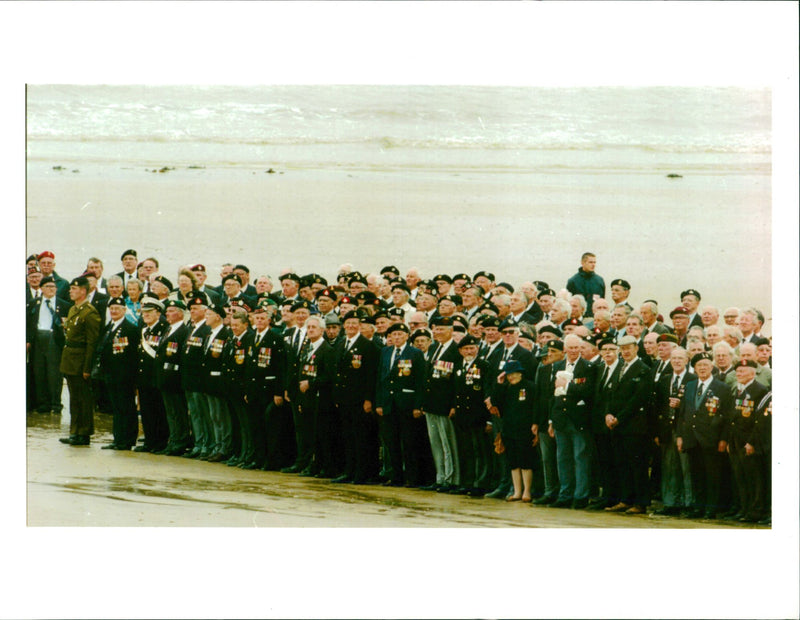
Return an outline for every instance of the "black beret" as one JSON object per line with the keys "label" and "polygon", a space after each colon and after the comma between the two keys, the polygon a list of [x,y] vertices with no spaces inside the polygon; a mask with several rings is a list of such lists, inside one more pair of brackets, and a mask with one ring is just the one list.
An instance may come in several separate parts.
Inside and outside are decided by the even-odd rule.
{"label": "black beret", "polygon": [[498,309],[496,305],[490,301],[486,301],[479,306],[479,311],[488,310],[490,310],[496,313],[498,312]]}
{"label": "black beret", "polygon": [[757,347],[763,345],[770,345],[771,343],[769,339],[763,337],[759,338],[757,337],[753,337],[750,342]]}
{"label": "black beret", "polygon": [[457,281],[458,280],[464,280],[468,282],[472,281],[471,280],[469,276],[467,274],[463,273],[458,273],[460,274],[455,274],[452,278],[453,282]]}
{"label": "black beret", "polygon": [[300,299],[291,305],[291,309],[293,312],[300,308],[304,308],[310,311],[311,310],[311,306],[310,302],[304,299]]}
{"label": "black beret", "polygon": [[295,273],[291,272],[282,275],[279,277],[279,281],[290,280],[292,280],[299,283],[300,281],[300,277]]}
{"label": "black beret", "polygon": [[120,260],[122,260],[127,256],[133,256],[134,258],[138,258],[137,253],[134,249],[128,249],[123,252],[121,256]]}
{"label": "black beret", "polygon": [[548,283],[543,281],[533,281],[532,283],[537,289],[541,294],[541,291],[546,290],[550,288]]}
{"label": "black beret", "polygon": [[433,280],[429,279],[425,280],[421,280],[418,284],[418,287],[424,287],[430,290],[430,291],[437,290],[438,288]]}
{"label": "black beret", "polygon": [[439,304],[442,301],[449,301],[456,305],[461,305],[463,300],[460,295],[454,294],[456,295],[445,295],[439,299]]}
{"label": "black beret", "polygon": [[42,278],[40,282],[40,286],[43,286],[47,284],[55,284],[55,278],[52,276],[47,276],[43,278]]}
{"label": "black beret", "polygon": [[368,304],[377,299],[376,295],[370,291],[362,291],[355,296],[356,302],[362,302]]}
{"label": "black beret", "polygon": [[701,352],[693,356],[691,360],[691,366],[694,367],[697,362],[704,360],[713,361],[713,356],[708,352]]}
{"label": "black beret", "polygon": [[508,317],[500,323],[499,330],[502,331],[510,328],[519,329],[519,327],[512,317]]}
{"label": "black beret", "polygon": [[449,275],[443,274],[438,274],[431,279],[435,282],[440,281],[444,281],[450,284],[452,284],[452,280]]}
{"label": "black beret", "polygon": [[376,320],[377,322],[377,319],[382,318],[389,319],[389,316],[387,312],[383,310],[379,310],[372,315],[372,318]]}
{"label": "black beret", "polygon": [[79,276],[70,281],[70,286],[86,287],[90,286],[89,285],[88,279],[84,276]]}
{"label": "black beret", "polygon": [[544,348],[546,352],[547,351],[552,349],[562,351],[564,350],[564,345],[563,341],[556,339],[547,342]]}
{"label": "black beret", "polygon": [[583,322],[579,319],[573,317],[567,320],[562,323],[562,328],[568,326],[584,326]]}
{"label": "black beret", "polygon": [[391,290],[393,291],[396,289],[401,289],[404,291],[408,294],[410,294],[410,290],[407,285],[403,282],[399,282],[397,283],[396,283],[391,286]]}
{"label": "black beret", "polygon": [[175,307],[185,311],[186,307],[185,305],[181,300],[173,299],[166,299],[163,303],[165,308]]}
{"label": "black beret", "polygon": [[617,278],[619,279],[612,280],[610,284],[610,286],[620,286],[626,290],[630,290],[630,284],[625,280],[621,279]]}
{"label": "black beret", "polygon": [[226,316],[226,312],[225,308],[221,305],[217,304],[212,304],[208,309],[219,315],[223,320]]}
{"label": "black beret", "polygon": [[187,308],[194,306],[207,306],[207,301],[204,297],[200,296],[196,296],[189,299],[186,303]]}
{"label": "black beret", "polygon": [[461,339],[461,340],[458,344],[458,349],[466,346],[480,346],[480,340],[470,335],[468,335]]}
{"label": "black beret", "polygon": [[539,297],[547,295],[555,297],[556,295],[555,291],[553,289],[549,288],[544,288],[546,289],[541,289],[539,293]]}
{"label": "black beret", "polygon": [[154,281],[158,282],[162,284],[166,287],[171,290],[173,289],[173,285],[169,279],[162,275],[159,275],[154,278]]}
{"label": "black beret", "polygon": [[343,295],[340,299],[339,301],[340,305],[343,304],[347,304],[356,305],[353,297],[352,297],[348,295]]}
{"label": "black beret", "polygon": [[316,298],[325,297],[329,298],[335,302],[337,300],[337,296],[336,292],[329,288],[324,288],[317,292],[315,296]]}
{"label": "black beret", "polygon": [[743,360],[738,361],[734,366],[735,368],[742,367],[748,367],[756,369],[758,368],[758,364],[755,361],[742,359]]}
{"label": "black beret", "polygon": [[399,271],[397,267],[392,265],[390,265],[382,268],[379,273],[381,274],[388,273],[386,272],[392,273],[397,276],[399,276]]}
{"label": "black beret", "polygon": [[359,274],[356,274],[348,279],[348,285],[352,285],[354,283],[360,283],[365,285],[369,285],[366,279],[363,275]]}
{"label": "black beret", "polygon": [[473,281],[482,276],[493,282],[495,278],[494,274],[483,270],[478,272],[474,275],[472,279]]}
{"label": "black beret", "polygon": [[240,264],[238,264],[233,267],[233,271],[240,270],[245,272],[249,274],[250,272],[248,267],[244,265]]}
{"label": "black beret", "polygon": [[597,343],[597,347],[600,349],[609,344],[610,344],[616,347],[617,345],[616,341],[614,337],[601,337]]}
{"label": "black beret", "polygon": [[484,318],[479,322],[485,327],[494,327],[499,328],[501,322],[499,318],[495,316],[487,315],[482,315]]}
{"label": "black beret", "polygon": [[387,312],[388,316],[397,316],[403,318],[405,317],[405,311],[400,308],[390,308]]}
{"label": "black beret", "polygon": [[697,290],[693,289],[688,289],[684,291],[683,291],[680,296],[681,299],[687,295],[692,295],[696,297],[698,301],[701,300],[701,296],[699,292]]}
{"label": "black beret", "polygon": [[328,285],[327,279],[316,273],[313,273],[305,277],[313,284],[320,284],[324,286]]}
{"label": "black beret", "polygon": [[513,293],[515,289],[514,288],[511,284],[505,282],[501,282],[496,284],[495,283],[495,287],[502,287],[509,291],[511,293]]}
{"label": "black beret", "polygon": [[437,326],[453,327],[453,321],[452,317],[436,316],[429,321],[431,327]]}
{"label": "black beret", "polygon": [[191,272],[192,271],[197,271],[206,272],[206,267],[202,264],[196,264],[190,267]]}
{"label": "black beret", "polygon": [[386,334],[392,333],[396,331],[402,331],[407,334],[411,333],[409,329],[404,323],[394,323],[386,330]]}
{"label": "black beret", "polygon": [[126,303],[122,297],[114,297],[109,299],[107,303],[107,307],[115,306],[119,306],[126,307]]}
{"label": "black beret", "polygon": [[[411,334],[410,339],[413,342],[417,337],[424,336],[432,339],[432,334],[428,329],[424,328],[417,329]],[[388,334],[388,329],[387,332]]]}
{"label": "black beret", "polygon": [[559,328],[553,325],[545,325],[538,329],[539,334],[546,333],[552,333],[558,337],[562,337],[563,333]]}
{"label": "black beret", "polygon": [[357,319],[360,323],[361,319],[361,315],[357,312],[353,310],[348,312],[343,316],[341,318],[342,322],[344,322],[350,319]]}
{"label": "black beret", "polygon": [[454,325],[461,325],[465,328],[469,327],[468,326],[468,322],[467,319],[463,316],[458,314],[451,317]]}

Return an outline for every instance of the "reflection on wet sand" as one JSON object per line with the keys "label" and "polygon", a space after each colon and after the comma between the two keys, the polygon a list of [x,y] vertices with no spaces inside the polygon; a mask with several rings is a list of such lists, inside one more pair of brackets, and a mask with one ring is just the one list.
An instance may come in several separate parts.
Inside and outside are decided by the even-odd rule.
{"label": "reflection on wet sand", "polygon": [[454,496],[395,487],[338,485],[322,480],[272,472],[251,471],[188,459],[140,453],[99,450],[102,445],[111,441],[111,416],[97,413],[95,420],[96,432],[89,447],[62,446],[56,439],[68,433],[68,415],[27,414],[28,503],[28,526],[231,526],[264,527],[534,527],[557,528],[740,528],[745,526],[710,521],[634,515],[603,514],[538,507],[522,504]]}

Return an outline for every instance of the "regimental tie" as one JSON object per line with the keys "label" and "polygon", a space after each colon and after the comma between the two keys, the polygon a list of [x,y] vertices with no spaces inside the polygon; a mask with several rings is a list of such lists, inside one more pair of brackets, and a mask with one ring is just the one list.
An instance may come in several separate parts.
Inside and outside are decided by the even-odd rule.
{"label": "regimental tie", "polygon": [[705,391],[704,384],[699,382],[698,383],[696,396],[695,403],[695,408],[699,408],[702,402]]}
{"label": "regimental tie", "polygon": [[673,381],[672,388],[672,393],[673,397],[677,395],[679,387],[680,377],[679,375],[676,375]]}

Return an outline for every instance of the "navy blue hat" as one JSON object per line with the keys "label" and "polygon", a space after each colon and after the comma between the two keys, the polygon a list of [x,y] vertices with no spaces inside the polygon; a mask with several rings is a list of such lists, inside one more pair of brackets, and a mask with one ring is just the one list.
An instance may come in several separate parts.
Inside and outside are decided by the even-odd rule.
{"label": "navy blue hat", "polygon": [[239,275],[234,273],[230,273],[228,274],[222,278],[222,284],[224,284],[229,280],[234,280],[241,285],[242,281]]}
{"label": "navy blue hat", "polygon": [[517,360],[508,360],[504,366],[503,369],[506,375],[513,373],[522,373],[524,370],[522,363]]}
{"label": "navy blue hat", "polygon": [[386,331],[387,335],[392,333],[396,331],[402,331],[407,334],[411,333],[409,329],[404,323],[393,323]]}
{"label": "navy blue hat", "polygon": [[381,274],[388,273],[386,272],[391,273],[397,276],[399,276],[399,271],[397,267],[392,265],[390,265],[382,268],[379,273]]}
{"label": "navy blue hat", "polygon": [[626,280],[621,279],[617,278],[619,279],[612,280],[610,284],[610,286],[620,286],[626,290],[630,290],[631,286],[630,285]]}
{"label": "navy blue hat", "polygon": [[163,275],[159,275],[154,278],[154,281],[158,282],[162,284],[170,290],[174,289],[173,288],[171,281],[164,276]]}
{"label": "navy blue hat", "polygon": [[500,331],[511,328],[519,329],[518,324],[514,321],[512,317],[508,317],[500,323],[499,328]]}
{"label": "navy blue hat", "polygon": [[107,303],[107,307],[118,306],[126,307],[126,303],[122,297],[112,297]]}
{"label": "navy blue hat", "polygon": [[279,277],[279,281],[290,280],[292,280],[298,283],[300,282],[300,277],[295,273],[291,272],[282,275]]}
{"label": "navy blue hat", "polygon": [[225,307],[219,304],[211,304],[208,309],[212,311],[224,319],[226,316],[226,312]]}
{"label": "navy blue hat", "polygon": [[134,258],[138,258],[137,256],[137,252],[133,249],[126,249],[122,254],[120,260],[122,260],[127,256],[133,256]]}

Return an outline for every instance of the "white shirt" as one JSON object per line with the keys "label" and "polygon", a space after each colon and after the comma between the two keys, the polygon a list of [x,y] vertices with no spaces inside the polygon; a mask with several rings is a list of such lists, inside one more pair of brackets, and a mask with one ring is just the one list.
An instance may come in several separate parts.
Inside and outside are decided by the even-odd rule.
{"label": "white shirt", "polygon": [[[38,330],[51,330],[53,326],[55,310],[55,297],[51,298],[43,298],[41,304],[39,311],[38,324]],[[53,312],[52,315],[46,306],[46,301],[50,301],[50,306]]]}
{"label": "white shirt", "polygon": [[219,332],[221,331],[225,324],[221,323],[214,328],[212,330],[208,338],[205,349],[207,351],[211,345],[211,343]]}
{"label": "white shirt", "polygon": [[172,335],[173,334],[183,325],[183,321],[179,321],[171,325],[167,334],[167,337]]}

